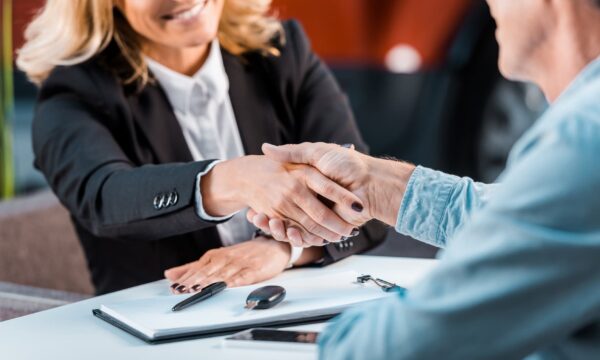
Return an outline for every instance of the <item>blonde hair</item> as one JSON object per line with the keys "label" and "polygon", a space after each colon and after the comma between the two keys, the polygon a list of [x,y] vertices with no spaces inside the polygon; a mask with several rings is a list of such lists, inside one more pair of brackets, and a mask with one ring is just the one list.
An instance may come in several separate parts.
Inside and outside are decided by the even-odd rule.
{"label": "blonde hair", "polygon": [[[145,86],[149,79],[148,70],[143,57],[137,35],[120,11],[115,8],[112,0],[48,0],[25,30],[25,44],[18,52],[16,63],[19,69],[25,72],[32,82],[39,86],[56,66],[67,66],[82,63],[101,53],[113,41],[118,46],[120,54],[131,69],[127,75],[120,74],[125,85],[135,82]],[[279,51],[273,44],[273,40],[277,39],[283,44],[284,36],[281,24],[275,17],[269,15],[271,0],[225,0],[224,7],[218,30],[218,38],[222,46],[229,52],[235,55],[241,55],[248,52],[257,51],[264,55],[279,55]]]}

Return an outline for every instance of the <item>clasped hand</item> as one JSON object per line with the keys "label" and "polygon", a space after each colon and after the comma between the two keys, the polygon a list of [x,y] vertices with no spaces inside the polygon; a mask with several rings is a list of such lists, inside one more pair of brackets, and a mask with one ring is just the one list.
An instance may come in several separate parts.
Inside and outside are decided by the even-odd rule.
{"label": "clasped hand", "polygon": [[[317,144],[305,143],[297,145],[287,145],[278,147],[268,144],[263,144],[263,152],[269,158],[284,164],[302,164],[310,166],[315,171],[361,199],[359,203],[355,203],[349,207],[337,201],[330,192],[315,190],[317,194],[331,201],[333,205],[331,209],[343,220],[357,227],[365,223],[373,217],[372,201],[371,196],[374,192],[370,188],[373,184],[371,180],[372,170],[369,166],[369,157],[356,151],[351,147],[342,147],[334,144],[316,143]],[[247,214],[247,219],[259,228],[272,235],[275,240],[291,242],[294,246],[311,246],[320,242],[314,239],[320,236],[309,229],[296,227],[288,218],[274,217],[261,212],[257,209],[251,208]],[[356,228],[350,236],[358,234]]]}
{"label": "clasped hand", "polygon": [[[222,216],[245,208],[249,208],[271,219],[283,219],[291,231],[291,235],[293,240],[296,230],[304,235],[302,243],[307,246],[322,245],[324,241],[335,242],[356,233],[356,226],[361,224],[360,217],[364,206],[360,197],[311,166],[272,159],[265,156],[246,156],[218,164],[206,175],[202,177],[201,188],[204,208],[211,215]],[[318,194],[336,204],[335,208],[331,209],[319,199]]]}

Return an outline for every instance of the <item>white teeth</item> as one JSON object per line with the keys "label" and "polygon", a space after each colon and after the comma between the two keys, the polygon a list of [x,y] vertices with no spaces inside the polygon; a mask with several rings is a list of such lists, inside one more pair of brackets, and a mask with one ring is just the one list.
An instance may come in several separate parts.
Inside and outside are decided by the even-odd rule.
{"label": "white teeth", "polygon": [[205,7],[207,3],[207,1],[202,1],[189,10],[188,10],[184,12],[173,15],[173,19],[184,20],[188,20],[193,18],[200,14]]}

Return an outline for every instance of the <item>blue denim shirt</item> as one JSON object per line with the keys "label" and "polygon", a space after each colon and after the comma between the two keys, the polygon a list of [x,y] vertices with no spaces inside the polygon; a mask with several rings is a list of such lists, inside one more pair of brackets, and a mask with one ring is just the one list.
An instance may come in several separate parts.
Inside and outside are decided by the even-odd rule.
{"label": "blue denim shirt", "polygon": [[396,230],[445,249],[441,251],[439,266],[421,283],[405,294],[345,313],[328,326],[319,341],[320,358],[328,359],[600,359],[600,58],[585,69],[538,122],[520,139],[511,152],[507,168],[496,185],[485,185],[421,167],[417,168],[411,178],[399,210]]}

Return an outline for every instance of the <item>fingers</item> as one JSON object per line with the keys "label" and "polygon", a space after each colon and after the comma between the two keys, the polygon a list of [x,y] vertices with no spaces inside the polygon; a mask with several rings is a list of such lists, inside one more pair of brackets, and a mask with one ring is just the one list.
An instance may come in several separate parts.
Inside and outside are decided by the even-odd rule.
{"label": "fingers", "polygon": [[203,288],[213,283],[220,281],[225,281],[230,287],[229,281],[232,276],[237,273],[241,270],[241,266],[234,263],[230,262],[208,276],[204,272],[199,272],[195,275],[188,279],[189,288],[192,290],[189,292],[195,292],[199,291]]}
{"label": "fingers", "polygon": [[254,210],[250,208],[250,210],[249,208],[246,214],[246,217],[248,222],[253,223],[253,218],[258,214]]}
{"label": "fingers", "polygon": [[253,219],[253,223],[260,229],[267,234],[271,234],[271,232],[269,229],[269,218],[264,214],[257,214]]}
{"label": "fingers", "polygon": [[304,229],[310,233],[320,238],[333,242],[340,241],[341,237],[351,233],[353,229],[352,225],[348,224],[340,233],[332,231],[320,224],[326,223],[331,224],[332,222],[331,217],[338,217],[334,212],[326,207],[313,196],[300,196],[296,199],[297,205],[288,209],[289,213],[289,218],[292,219],[300,225]]}
{"label": "fingers", "polygon": [[173,282],[182,276],[189,268],[193,262],[165,270],[164,273],[165,278],[172,282]]}
{"label": "fingers", "polygon": [[185,293],[193,291],[194,285],[198,285],[201,280],[213,274],[226,265],[228,259],[213,255],[215,251],[207,251],[198,261],[194,262],[182,276],[175,280],[174,284],[171,287],[174,293]]}
{"label": "fingers", "polygon": [[261,275],[256,270],[245,268],[239,271],[228,279],[227,283],[229,287],[236,287],[241,286],[250,285],[263,280]]}
{"label": "fingers", "polygon": [[[291,224],[287,225],[283,220],[276,218],[270,219],[264,214],[256,214],[253,219],[252,223],[263,231],[270,234],[276,240],[283,242],[288,242],[293,246],[298,247],[321,246],[324,244],[323,239],[318,237],[303,230],[302,231],[300,226]],[[266,220],[266,224],[262,222]]]}
{"label": "fingers", "polygon": [[258,214],[253,209],[249,209],[247,213],[247,220],[259,229],[263,231],[265,233],[272,236],[271,231],[269,224],[269,219],[264,213]]}
{"label": "fingers", "polygon": [[172,293],[179,294],[189,292],[190,289],[189,289],[187,285],[184,285],[185,281],[195,274],[195,270],[193,266],[191,266],[188,270],[173,282],[170,287],[172,292]]}
{"label": "fingers", "polygon": [[[357,213],[359,213],[358,209],[363,209],[364,207],[361,199],[353,193],[325,176],[317,170],[311,167],[306,167],[304,170],[308,187],[318,194],[343,207],[348,209],[352,209]],[[340,222],[336,224],[340,226],[340,227],[329,229],[336,231],[343,229],[341,228],[347,229],[345,220]],[[354,225],[359,225],[362,223],[353,219],[344,219]]]}
{"label": "fingers", "polygon": [[324,244],[324,240],[312,234],[310,234],[295,227],[291,226],[291,227],[287,228],[286,234],[290,240],[291,244],[296,247],[302,247],[321,246]]}
{"label": "fingers", "polygon": [[282,220],[278,219],[272,219],[268,220],[268,228],[269,228],[272,235],[276,240],[281,241],[286,241],[286,233],[284,224]]}
{"label": "fingers", "polygon": [[305,247],[305,243],[302,237],[301,231],[296,228],[292,227],[291,227],[286,230],[286,235],[293,247]]}
{"label": "fingers", "polygon": [[331,144],[319,143],[308,143],[284,145],[280,146],[275,146],[271,144],[265,143],[262,146],[262,150],[265,155],[270,158],[277,161],[282,162],[304,164],[315,165],[319,159],[321,154],[325,152]]}
{"label": "fingers", "polygon": [[295,220],[311,233],[329,241],[339,241],[341,237],[350,235],[354,229],[354,225],[348,223],[343,220],[332,210],[326,206],[308,189],[304,188],[299,190],[293,199],[299,209],[311,218],[309,219],[301,214],[298,214],[294,217],[289,217]]}

